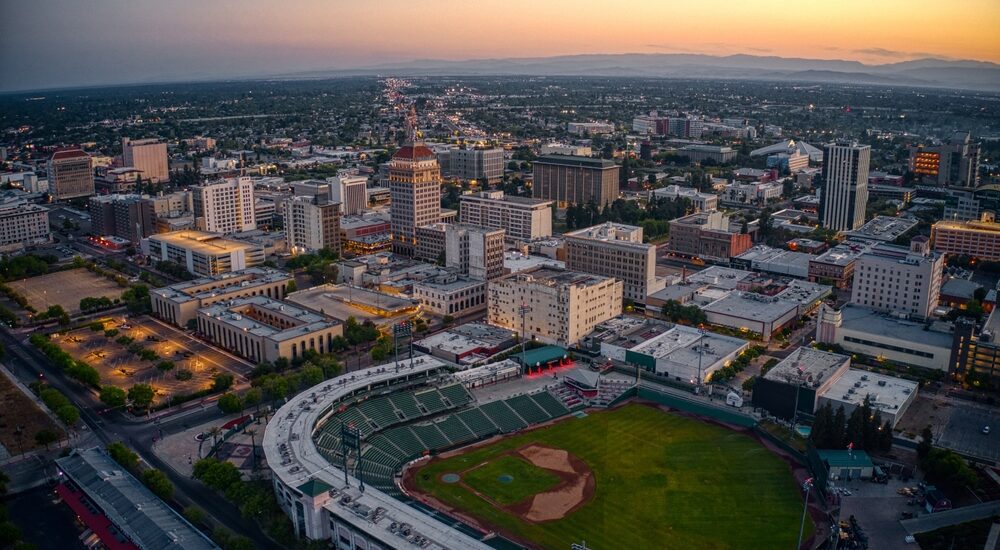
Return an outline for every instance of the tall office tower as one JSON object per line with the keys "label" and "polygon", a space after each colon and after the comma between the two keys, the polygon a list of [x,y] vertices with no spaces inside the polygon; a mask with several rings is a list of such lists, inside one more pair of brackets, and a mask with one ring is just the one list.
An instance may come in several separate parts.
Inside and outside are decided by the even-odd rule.
{"label": "tall office tower", "polygon": [[624,284],[624,298],[640,303],[644,303],[648,295],[663,289],[666,280],[656,278],[656,246],[643,242],[643,227],[607,222],[607,223],[570,232],[565,234],[566,268],[575,271],[612,277],[621,280]]}
{"label": "tall office tower", "polygon": [[921,318],[931,317],[939,302],[945,259],[944,254],[930,251],[929,240],[924,236],[917,236],[912,240],[909,248],[882,243],[878,244],[859,256],[856,262],[851,299],[851,303],[890,313],[911,315]]}
{"label": "tall office tower", "polygon": [[364,176],[339,176],[326,179],[330,186],[331,201],[341,203],[341,213],[344,215],[360,215],[368,206],[368,201],[367,186],[368,178]]}
{"label": "tall office tower", "polygon": [[942,186],[957,186],[973,188],[978,186],[980,179],[979,171],[980,163],[980,144],[972,142],[969,132],[955,132],[946,144],[930,147],[919,146],[910,148],[909,168],[919,177]]}
{"label": "tall office tower", "polygon": [[290,247],[311,252],[327,248],[339,254],[341,250],[340,231],[341,203],[330,200],[327,194],[294,196],[284,202],[284,223],[288,245]]}
{"label": "tall office tower", "polygon": [[829,144],[824,147],[824,161],[822,169],[823,184],[819,211],[821,224],[824,228],[840,231],[849,231],[859,229],[865,222],[865,214],[868,197],[868,182],[870,158],[870,146],[860,145],[855,142],[838,142]]}
{"label": "tall office tower", "polygon": [[506,238],[515,242],[526,242],[552,235],[552,201],[512,196],[505,196],[502,190],[480,192],[472,195],[464,195],[460,197],[460,222],[485,227],[506,230]]}
{"label": "tall office tower", "polygon": [[91,157],[81,149],[76,148],[56,151],[48,161],[47,168],[50,193],[57,200],[61,200],[91,196],[95,191],[94,178]]}
{"label": "tall office tower", "polygon": [[391,201],[392,252],[413,257],[416,251],[416,228],[440,222],[441,216],[441,176],[436,154],[417,139],[415,114],[412,114],[408,121],[410,135],[405,145],[395,152],[390,162],[389,171],[389,182]]}
{"label": "tall office tower", "polygon": [[560,207],[576,204],[586,204],[593,199],[601,207],[614,201],[619,196],[619,167],[611,160],[575,156],[549,155],[538,158],[533,164],[533,176],[532,193],[534,198],[555,200]]}
{"label": "tall office tower", "polygon": [[450,149],[450,174],[463,180],[477,180],[477,182],[496,183],[502,179],[504,171],[504,152],[502,148],[489,148],[478,147],[466,149]]}
{"label": "tall office tower", "polygon": [[192,187],[194,211],[196,226],[201,231],[226,234],[247,231],[256,230],[254,191],[252,180],[248,177],[237,177]]}
{"label": "tall office tower", "polygon": [[142,171],[142,177],[156,183],[169,181],[167,144],[155,139],[132,140],[124,137],[122,141],[123,157],[123,164],[127,167],[132,167]]}
{"label": "tall office tower", "polygon": [[505,233],[503,229],[491,229],[465,224],[445,224],[445,250],[446,266],[458,268],[461,272],[473,279],[485,281],[494,279],[503,275]]}

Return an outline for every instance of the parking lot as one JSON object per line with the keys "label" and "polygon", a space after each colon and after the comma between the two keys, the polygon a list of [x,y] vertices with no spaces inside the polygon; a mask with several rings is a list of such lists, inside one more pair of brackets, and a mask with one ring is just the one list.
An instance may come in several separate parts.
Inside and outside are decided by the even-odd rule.
{"label": "parking lot", "polygon": [[107,297],[113,299],[119,298],[124,290],[115,282],[82,268],[41,275],[26,279],[12,281],[8,284],[11,288],[25,297],[30,305],[40,312],[53,305],[60,305],[71,316],[80,312],[80,299],[87,297]]}
{"label": "parking lot", "polygon": [[[1000,461],[1000,441],[996,430],[1000,428],[1000,410],[958,402],[951,409],[950,417],[937,440],[938,445],[954,450],[960,453],[993,461]],[[991,429],[989,434],[984,434],[982,429],[988,425]]]}
{"label": "parking lot", "polygon": [[[216,373],[228,372],[245,377],[251,366],[190,337],[182,331],[149,318],[125,319],[119,317],[105,321],[105,329],[117,329],[118,333],[110,337],[87,328],[73,331],[59,338],[58,343],[70,355],[91,365],[99,371],[103,383],[125,388],[141,383],[151,384],[156,391],[156,403],[174,396],[192,393],[209,388]],[[133,343],[156,353],[157,359],[145,360],[128,350],[129,342],[118,340],[124,336],[131,338]],[[162,360],[174,363],[174,368],[165,371],[156,367]]]}
{"label": "parking lot", "polygon": [[851,492],[850,496],[845,495],[841,497],[841,505],[840,520],[846,520],[853,514],[869,539],[869,548],[890,550],[914,548],[905,542],[905,538],[908,534],[900,522],[903,512],[922,514],[923,510],[917,504],[909,505],[910,498],[897,493],[900,488],[916,486],[917,482],[911,479],[908,483],[904,483],[897,478],[892,478],[887,485],[858,480],[847,482],[843,480],[836,482]]}

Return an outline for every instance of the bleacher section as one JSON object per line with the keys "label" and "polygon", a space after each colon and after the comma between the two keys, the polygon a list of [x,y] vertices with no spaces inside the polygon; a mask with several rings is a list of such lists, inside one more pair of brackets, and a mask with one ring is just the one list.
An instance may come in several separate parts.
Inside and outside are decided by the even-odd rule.
{"label": "bleacher section", "polygon": [[365,482],[397,498],[404,497],[393,480],[405,463],[429,452],[437,452],[501,433],[513,432],[541,422],[569,414],[570,410],[556,397],[547,391],[515,396],[477,406],[467,407],[475,399],[460,382],[439,388],[424,388],[366,399],[347,404],[345,409],[332,415],[314,435],[318,449],[335,465],[343,459],[340,437],[341,423],[353,422],[362,436],[362,457],[360,465],[355,460],[355,469],[362,468]]}

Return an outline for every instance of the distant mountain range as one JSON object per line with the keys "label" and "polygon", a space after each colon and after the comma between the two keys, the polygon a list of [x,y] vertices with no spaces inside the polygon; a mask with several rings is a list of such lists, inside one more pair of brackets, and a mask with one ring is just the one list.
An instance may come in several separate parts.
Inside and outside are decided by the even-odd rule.
{"label": "distant mountain range", "polygon": [[960,60],[922,59],[887,64],[871,65],[855,61],[810,59],[747,55],[718,56],[699,54],[583,54],[578,55],[531,58],[480,59],[456,61],[436,60],[417,60],[410,62],[390,63],[357,69],[345,70],[315,71],[282,75],[289,78],[387,74],[402,76],[476,76],[499,75],[550,76],[599,76],[710,79],[733,79],[850,84],[867,84],[950,88],[995,91],[1000,90],[1000,65],[989,62]]}

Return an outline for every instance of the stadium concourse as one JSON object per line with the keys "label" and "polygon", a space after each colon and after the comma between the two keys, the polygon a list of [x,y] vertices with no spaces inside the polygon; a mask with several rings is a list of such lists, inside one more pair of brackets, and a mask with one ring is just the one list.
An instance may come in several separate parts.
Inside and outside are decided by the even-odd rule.
{"label": "stadium concourse", "polygon": [[590,406],[608,405],[632,387],[631,379],[617,374],[596,376],[599,391],[592,399],[580,396],[560,379],[584,369],[564,361],[552,370],[522,376],[520,365],[510,360],[456,372],[457,367],[438,358],[426,355],[350,373],[324,382],[294,397],[277,411],[267,425],[262,444],[278,501],[291,518],[297,534],[313,540],[339,540],[350,547],[399,548],[404,541],[422,548],[488,548],[480,539],[481,533],[450,518],[445,522],[424,507],[416,507],[399,488],[399,473],[407,463],[433,453],[456,448],[497,435],[513,433]]}

